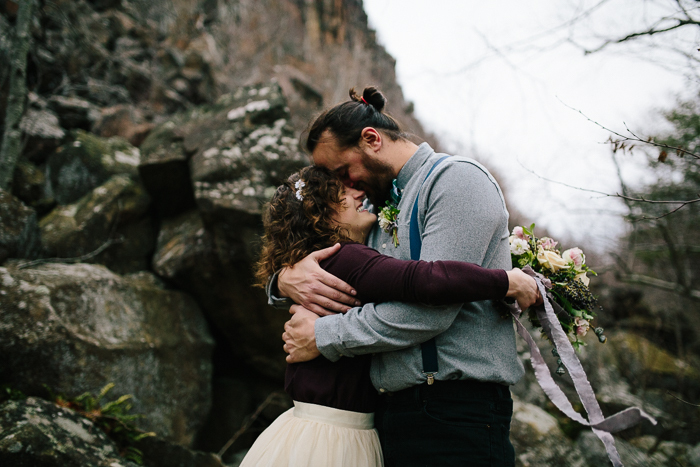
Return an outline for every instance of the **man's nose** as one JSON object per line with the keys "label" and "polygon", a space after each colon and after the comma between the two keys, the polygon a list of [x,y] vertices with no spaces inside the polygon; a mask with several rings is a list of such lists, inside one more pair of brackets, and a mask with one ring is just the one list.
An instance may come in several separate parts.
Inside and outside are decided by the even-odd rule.
{"label": "man's nose", "polygon": [[363,190],[356,190],[357,192],[355,196],[355,199],[361,199],[365,197],[365,191]]}

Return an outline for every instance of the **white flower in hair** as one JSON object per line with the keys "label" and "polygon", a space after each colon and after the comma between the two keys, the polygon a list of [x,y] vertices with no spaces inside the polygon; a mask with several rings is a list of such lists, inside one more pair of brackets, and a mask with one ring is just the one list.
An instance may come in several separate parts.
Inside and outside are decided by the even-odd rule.
{"label": "white flower in hair", "polygon": [[301,201],[303,200],[303,196],[301,192],[302,188],[305,186],[305,182],[301,180],[297,180],[295,183],[295,188],[297,189],[296,194],[296,198]]}

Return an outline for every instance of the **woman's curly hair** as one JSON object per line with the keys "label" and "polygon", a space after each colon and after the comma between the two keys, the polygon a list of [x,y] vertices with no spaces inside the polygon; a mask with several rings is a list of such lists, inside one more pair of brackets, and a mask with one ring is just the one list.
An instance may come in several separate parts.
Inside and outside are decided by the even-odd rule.
{"label": "woman's curly hair", "polygon": [[[256,267],[255,277],[257,286],[265,287],[269,278],[277,271],[284,267],[292,266],[312,252],[332,245],[340,241],[351,241],[348,231],[336,223],[333,218],[343,207],[344,186],[337,176],[324,167],[309,166],[290,176],[284,184],[278,187],[263,216],[264,232],[261,255]],[[304,200],[297,199],[295,183],[300,180],[304,183],[300,193]]]}

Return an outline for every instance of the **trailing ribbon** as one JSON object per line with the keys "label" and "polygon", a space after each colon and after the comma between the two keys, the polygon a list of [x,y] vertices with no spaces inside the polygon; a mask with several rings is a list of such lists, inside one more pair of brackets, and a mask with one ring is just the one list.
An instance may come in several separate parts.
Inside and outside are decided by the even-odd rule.
{"label": "trailing ribbon", "polygon": [[638,424],[645,419],[656,425],[656,420],[638,407],[632,407],[605,418],[595,397],[593,390],[574,349],[555,314],[554,306],[559,307],[545,289],[551,288],[551,282],[528,266],[522,269],[536,280],[540,294],[545,298],[543,307],[537,307],[537,316],[545,332],[554,345],[564,366],[568,370],[580,399],[589,417],[588,421],[580,414],[576,412],[567,397],[555,382],[547,366],[535,341],[519,319],[522,312],[517,303],[510,310],[515,321],[518,333],[528,344],[531,356],[531,362],[538,382],[547,396],[557,408],[571,419],[591,428],[605,446],[609,458],[615,467],[623,466],[615,445],[612,434]]}

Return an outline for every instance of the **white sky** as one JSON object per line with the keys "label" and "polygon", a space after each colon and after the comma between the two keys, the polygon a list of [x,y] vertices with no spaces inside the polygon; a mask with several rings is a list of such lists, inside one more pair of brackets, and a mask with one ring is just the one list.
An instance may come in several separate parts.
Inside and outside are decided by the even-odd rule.
{"label": "white sky", "polygon": [[[624,124],[646,135],[659,129],[658,109],[671,108],[677,95],[686,94],[688,85],[679,71],[668,71],[647,59],[654,58],[660,63],[671,63],[674,55],[667,51],[640,49],[635,56],[629,47],[612,47],[588,56],[565,39],[573,33],[577,39],[615,31],[626,32],[658,14],[653,1],[627,0],[487,1],[465,0],[364,0],[365,9],[380,41],[397,61],[397,74],[407,99],[415,104],[416,116],[451,150],[475,157],[498,174],[508,195],[507,201],[538,225],[546,226],[553,235],[599,249],[610,248],[625,226],[619,215],[624,208],[615,200],[549,183],[528,172],[524,166],[545,177],[578,186],[614,193],[620,189],[607,140],[609,135],[566,106],[572,107],[608,127],[624,133]],[[623,163],[623,175],[630,185],[649,175],[639,169],[645,157],[640,153]],[[559,27],[577,16],[577,4],[592,6],[601,2],[601,7],[576,27]],[[685,39],[697,50],[696,36]]]}

